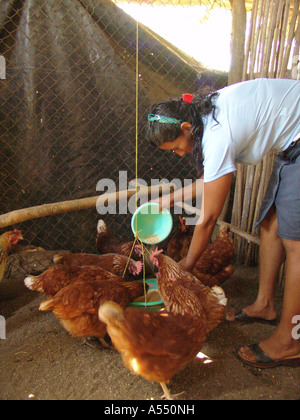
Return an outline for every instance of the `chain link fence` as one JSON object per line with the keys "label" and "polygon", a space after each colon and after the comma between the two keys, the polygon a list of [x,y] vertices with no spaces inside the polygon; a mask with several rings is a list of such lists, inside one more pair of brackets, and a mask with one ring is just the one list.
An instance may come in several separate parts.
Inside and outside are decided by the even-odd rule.
{"label": "chain link fence", "polygon": [[[99,180],[109,178],[115,182],[118,190],[120,171],[127,171],[128,181],[135,179],[136,81],[136,22],[109,0],[11,0],[0,3],[0,43],[1,69],[0,91],[1,159],[0,174],[1,214],[22,208],[97,195],[96,186]],[[194,171],[189,159],[179,162],[177,156],[167,156],[144,141],[145,119],[151,103],[161,99],[200,89],[214,90],[227,85],[227,74],[206,71],[198,62],[140,24],[138,48],[139,55],[138,160],[138,176],[150,185],[150,179],[194,179]],[[74,212],[28,221],[12,227],[22,229],[25,241],[50,249],[66,249],[76,252],[95,252],[96,222],[102,217],[112,231],[128,241],[132,237],[130,222],[131,215],[108,215],[100,216],[95,209]],[[210,8],[209,2],[205,2],[208,12]]]}

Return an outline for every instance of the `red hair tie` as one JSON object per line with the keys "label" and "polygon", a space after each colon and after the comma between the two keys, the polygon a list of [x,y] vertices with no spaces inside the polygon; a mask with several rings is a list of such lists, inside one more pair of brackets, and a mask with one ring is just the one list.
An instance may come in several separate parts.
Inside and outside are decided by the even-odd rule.
{"label": "red hair tie", "polygon": [[182,97],[183,102],[191,103],[193,98],[193,95],[191,94],[185,93],[187,94],[183,94]]}

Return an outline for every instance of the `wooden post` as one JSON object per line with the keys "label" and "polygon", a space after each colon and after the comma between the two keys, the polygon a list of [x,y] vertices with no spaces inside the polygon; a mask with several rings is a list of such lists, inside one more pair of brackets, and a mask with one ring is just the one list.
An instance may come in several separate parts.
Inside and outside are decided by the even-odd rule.
{"label": "wooden post", "polygon": [[[299,15],[299,0],[295,0],[294,5],[293,11],[289,25],[288,35],[287,39],[287,43],[285,47],[285,50],[283,54],[280,76],[282,78],[286,77],[286,72],[291,52],[292,43],[296,30],[296,26],[297,18]],[[286,25],[288,25],[287,18],[286,16]],[[285,12],[288,14],[289,10]],[[298,25],[299,27],[299,22]]]}
{"label": "wooden post", "polygon": [[230,0],[232,13],[232,25],[231,48],[231,54],[232,58],[231,63],[229,74],[229,85],[241,81],[243,76],[244,54],[245,37],[246,23],[246,11],[245,0]]}

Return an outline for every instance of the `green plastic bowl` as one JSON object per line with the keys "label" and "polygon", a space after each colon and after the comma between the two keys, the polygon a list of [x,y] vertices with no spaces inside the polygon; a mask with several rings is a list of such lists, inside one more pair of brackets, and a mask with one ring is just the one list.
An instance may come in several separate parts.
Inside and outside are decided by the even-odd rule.
{"label": "green plastic bowl", "polygon": [[138,237],[143,243],[150,244],[156,244],[161,242],[168,237],[171,232],[173,224],[172,216],[168,209],[164,209],[160,212],[158,211],[159,205],[158,203],[149,203],[144,204],[137,209],[133,215],[131,221],[131,227],[134,234],[138,233]]}
{"label": "green plastic bowl", "polygon": [[[164,304],[162,300],[157,300],[159,301],[151,302],[138,302],[132,301],[126,306],[131,307],[135,307],[139,309],[145,309],[155,311],[161,310],[164,306]],[[157,289],[157,282],[156,278],[151,278],[144,281],[149,285],[149,290],[153,289]],[[143,280],[136,280],[139,281],[143,282]]]}

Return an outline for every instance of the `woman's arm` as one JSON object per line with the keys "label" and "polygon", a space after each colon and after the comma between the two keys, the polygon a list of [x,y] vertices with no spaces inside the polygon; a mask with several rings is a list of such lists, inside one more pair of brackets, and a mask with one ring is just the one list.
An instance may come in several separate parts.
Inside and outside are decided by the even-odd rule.
{"label": "woman's arm", "polygon": [[215,225],[224,205],[226,199],[229,192],[232,179],[232,173],[229,173],[212,182],[204,183],[204,191],[202,208],[203,210],[203,215],[200,221],[195,227],[194,233],[184,266],[182,268],[188,271],[191,271],[202,254],[207,247],[211,238]]}
{"label": "woman's arm", "polygon": [[202,195],[203,187],[203,178],[199,178],[193,183],[170,194],[163,196],[158,199],[153,201],[158,201],[160,205],[159,210],[166,208],[173,207],[175,203],[180,202],[188,201],[194,199],[192,198],[198,197]]}

